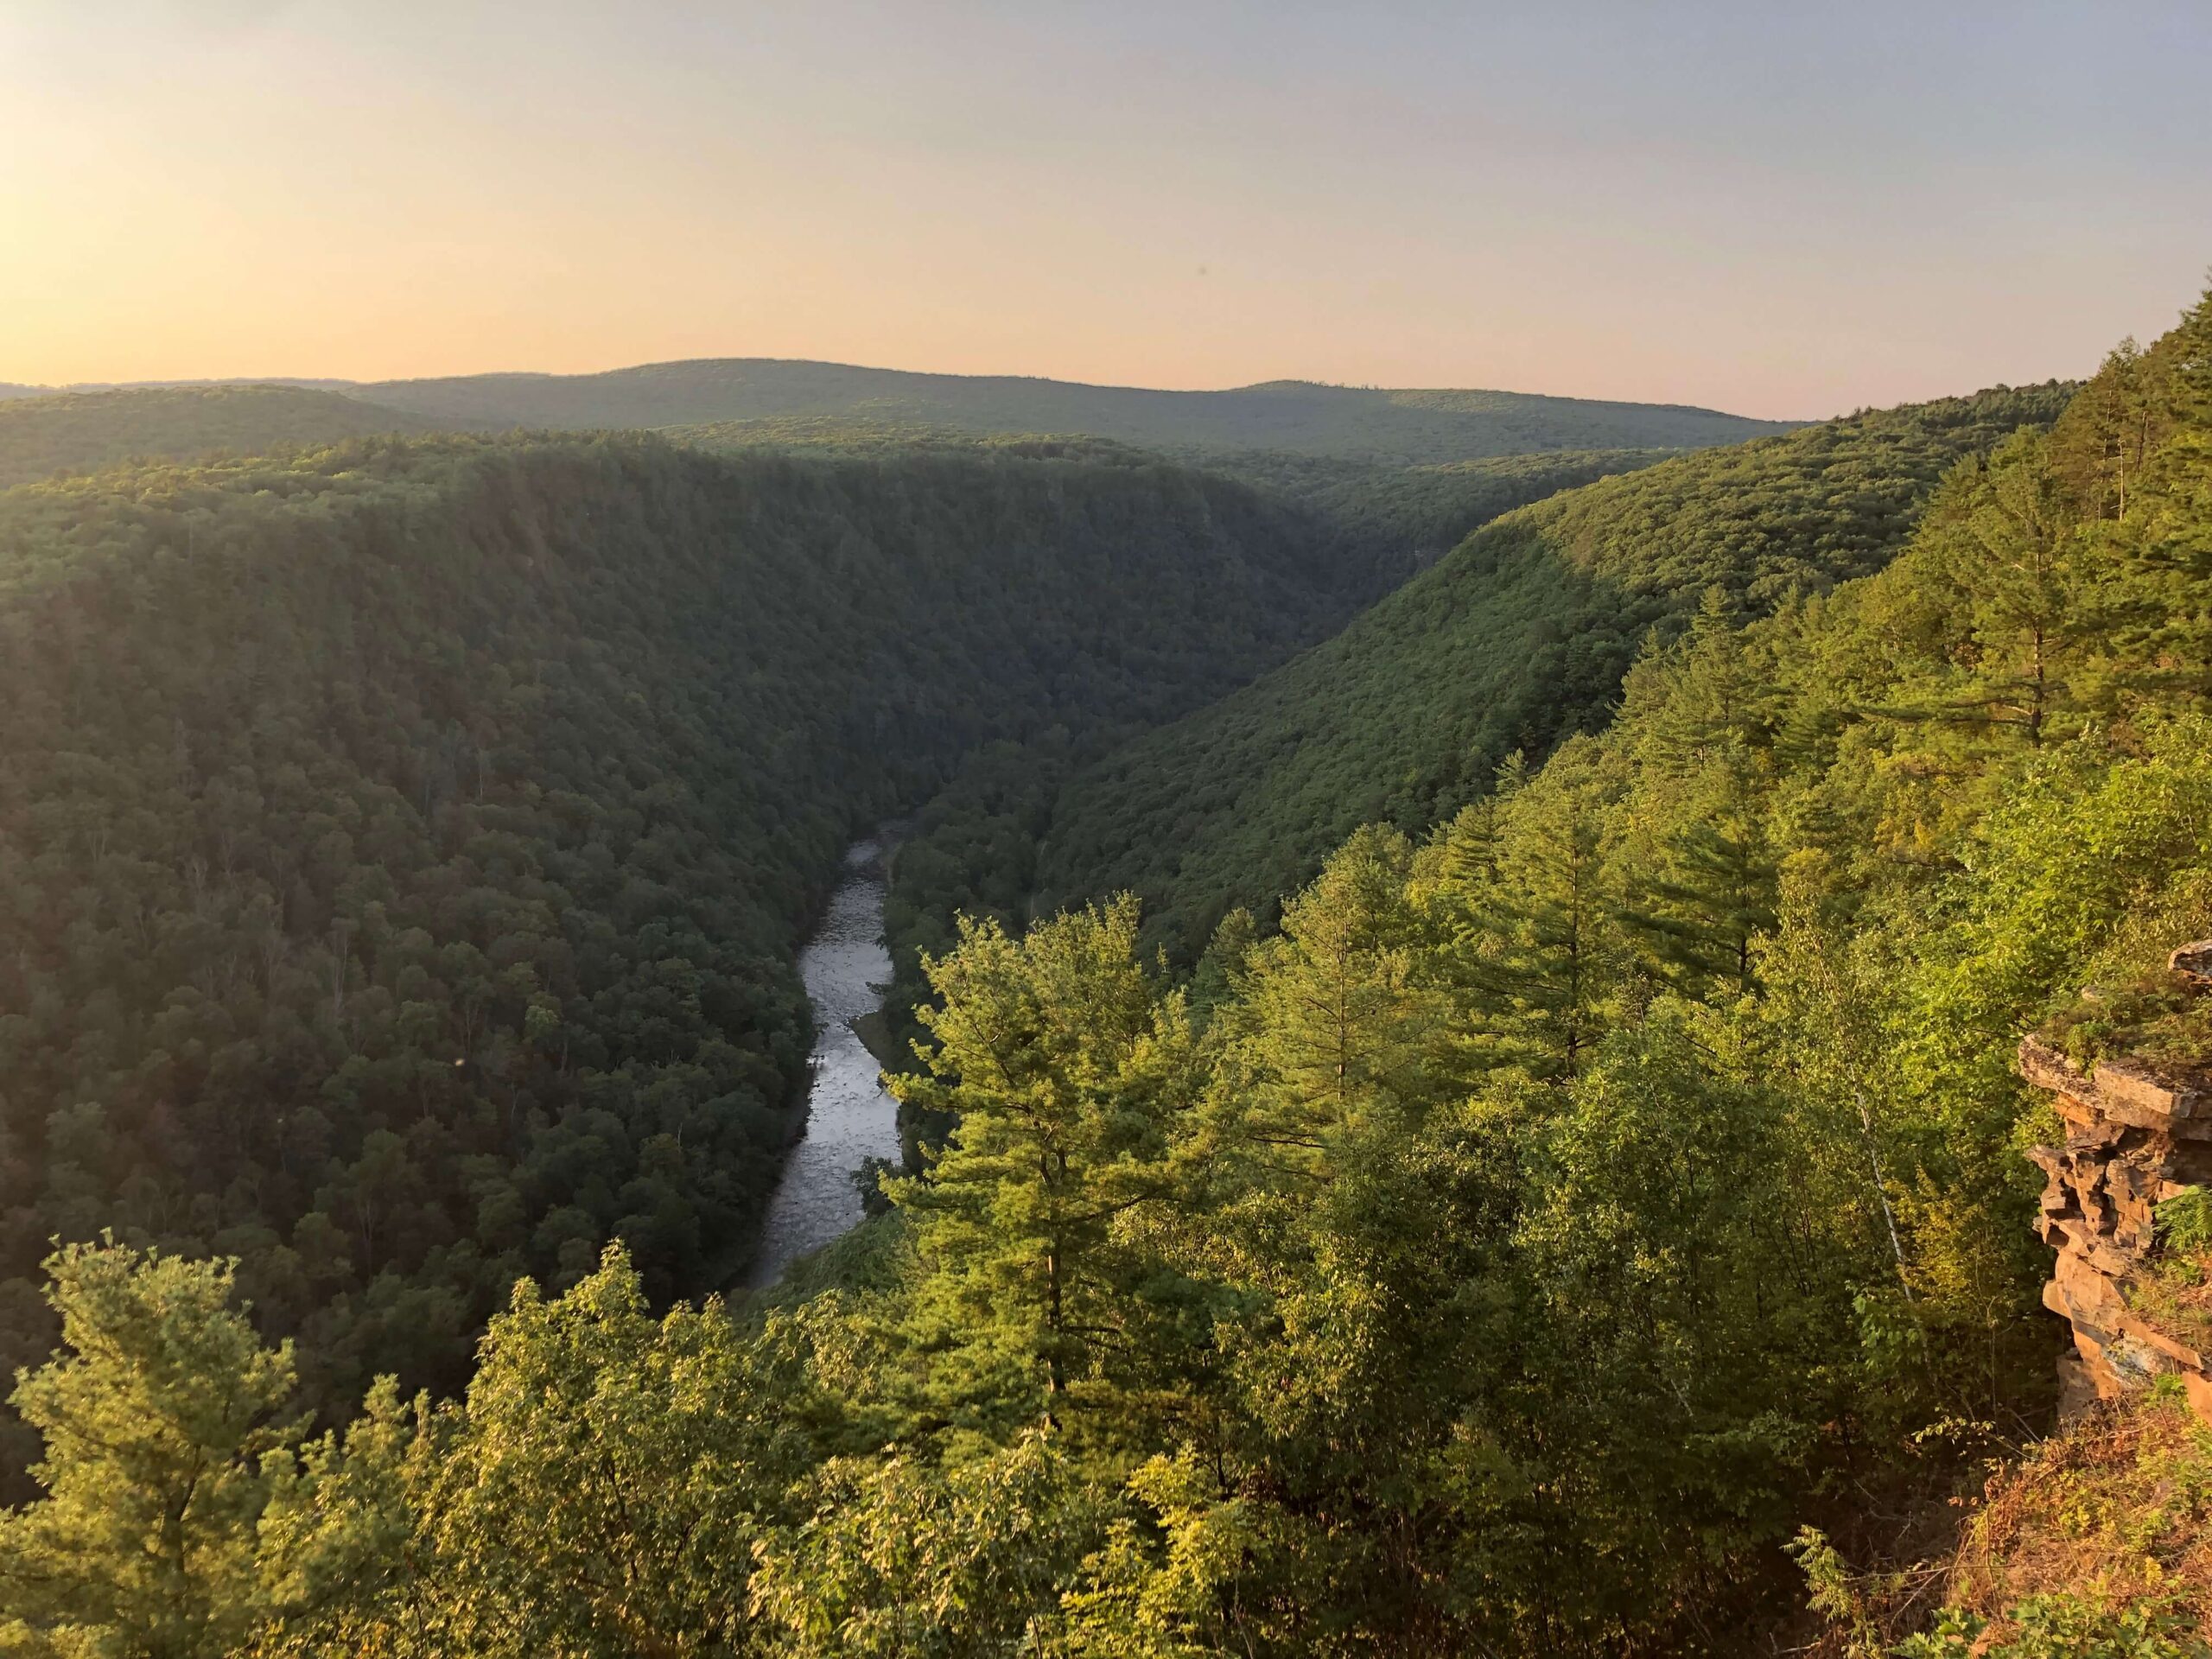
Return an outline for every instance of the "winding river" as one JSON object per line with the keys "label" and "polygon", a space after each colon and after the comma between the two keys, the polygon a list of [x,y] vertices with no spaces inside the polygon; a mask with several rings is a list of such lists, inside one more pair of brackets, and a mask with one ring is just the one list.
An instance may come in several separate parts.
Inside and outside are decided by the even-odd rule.
{"label": "winding river", "polygon": [[815,932],[800,951],[798,964],[817,1027],[805,1131],[788,1158],[765,1222],[760,1249],[747,1281],[753,1288],[773,1283],[792,1261],[830,1242],[862,1219],[862,1207],[850,1176],[868,1156],[895,1159],[900,1154],[895,1103],[880,1085],[880,1066],[854,1029],[854,1020],[880,1009],[893,966],[882,938],[889,840],[881,832],[848,849],[844,873]]}

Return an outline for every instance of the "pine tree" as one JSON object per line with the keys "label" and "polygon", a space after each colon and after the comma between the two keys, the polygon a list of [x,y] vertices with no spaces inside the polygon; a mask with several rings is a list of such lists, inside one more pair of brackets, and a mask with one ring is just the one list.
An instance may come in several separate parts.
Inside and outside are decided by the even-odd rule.
{"label": "pine tree", "polygon": [[1763,819],[1751,803],[1739,799],[1723,815],[1697,817],[1676,830],[1665,843],[1663,864],[1646,875],[1637,889],[1636,904],[1623,912],[1622,921],[1646,948],[1668,981],[1687,995],[1705,995],[1714,987],[1739,996],[1755,988],[1754,944],[1774,927],[1778,867]]}
{"label": "pine tree", "polygon": [[2161,417],[2151,388],[2152,372],[2138,343],[2129,337],[2107,354],[2100,370],[2069,406],[2052,439],[2053,460],[2079,514],[2093,523],[2125,518],[2130,495],[2153,446]]}
{"label": "pine tree", "polygon": [[2073,557],[2078,544],[2074,513],[2044,443],[2030,441],[1999,451],[1970,511],[1955,524],[1950,543],[1961,555],[1961,577],[1971,595],[1972,636],[1976,648],[1976,697],[1988,704],[1994,720],[2020,727],[2031,745],[2042,742],[2049,719],[2069,702],[2065,676],[2085,621]]}
{"label": "pine tree", "polygon": [[1772,664],[1759,658],[1719,589],[1708,590],[1687,637],[1641,665],[1630,694],[1638,707],[1640,772],[1664,828],[1633,855],[1621,860],[1620,880],[1628,889],[1618,918],[1661,977],[1685,994],[1698,997],[1719,988],[1739,995],[1752,988],[1753,942],[1773,925],[1777,863],[1764,825],[1764,782],[1772,775],[1772,745],[1788,731],[1788,721],[1775,717]]}
{"label": "pine tree", "polygon": [[925,1011],[927,1072],[892,1080],[901,1103],[952,1116],[956,1127],[924,1176],[886,1184],[890,1198],[912,1224],[921,1275],[914,1300],[914,1335],[932,1360],[929,1392],[937,1409],[1001,1432],[1024,1419],[1060,1421],[1075,1396],[1097,1394],[1113,1351],[1134,1314],[1112,1230],[1117,1216],[1164,1192],[1165,1121],[1183,1102],[1190,1061],[1187,1011],[1180,992],[1161,997],[1137,956],[1138,908],[1128,898],[1060,916],[1014,940],[995,921],[963,918],[957,948],[925,964],[940,1007]]}
{"label": "pine tree", "polygon": [[1246,1136],[1273,1143],[1284,1155],[1317,1151],[1326,1141],[1380,1115],[1405,1121],[1418,1117],[1425,1083],[1422,1063],[1433,1023],[1430,998],[1415,981],[1413,957],[1419,920],[1407,899],[1412,849],[1397,832],[1373,825],[1355,833],[1313,883],[1285,906],[1281,932],[1250,953],[1232,1050]]}
{"label": "pine tree", "polygon": [[263,1458],[293,1447],[302,1427],[279,1416],[295,1386],[291,1344],[266,1349],[233,1300],[234,1261],[196,1261],[115,1244],[70,1244],[48,1259],[48,1300],[62,1322],[63,1352],[20,1380],[12,1403],[44,1441],[44,1455],[31,1471],[45,1496],[0,1516],[0,1648],[36,1654],[124,1653],[163,1659],[209,1659],[235,1651],[266,1605],[257,1554],[257,1528],[271,1490]]}
{"label": "pine tree", "polygon": [[1602,1010],[1618,972],[1618,942],[1611,932],[1614,904],[1600,851],[1605,823],[1594,779],[1578,774],[1586,752],[1572,744],[1553,760],[1545,785],[1530,788],[1515,799],[1501,842],[1493,895],[1469,925],[1474,950],[1464,951],[1475,1020],[1459,1046],[1478,1066],[1518,1065],[1541,1077],[1571,1077],[1603,1030]]}
{"label": "pine tree", "polygon": [[1641,760],[1649,766],[1679,772],[1699,769],[1716,753],[1764,743],[1774,689],[1768,664],[1754,661],[1738,615],[1724,589],[1707,588],[1684,637],[1639,664],[1630,690],[1630,697],[1648,703],[1650,712],[1642,723]]}

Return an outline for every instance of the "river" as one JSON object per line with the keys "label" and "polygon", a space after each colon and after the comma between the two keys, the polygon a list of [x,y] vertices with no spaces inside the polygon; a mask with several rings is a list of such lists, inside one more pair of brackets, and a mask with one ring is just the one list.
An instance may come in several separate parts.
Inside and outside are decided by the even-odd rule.
{"label": "river", "polygon": [[805,1131],[788,1158],[764,1224],[761,1246],[747,1281],[753,1288],[772,1284],[792,1261],[832,1241],[860,1221],[864,1211],[849,1175],[869,1156],[897,1160],[900,1150],[895,1103],[880,1086],[879,1065],[854,1028],[853,1020],[880,1009],[893,967],[883,938],[889,842],[881,833],[854,843],[846,852],[844,873],[816,931],[800,951],[798,964],[817,1027]]}

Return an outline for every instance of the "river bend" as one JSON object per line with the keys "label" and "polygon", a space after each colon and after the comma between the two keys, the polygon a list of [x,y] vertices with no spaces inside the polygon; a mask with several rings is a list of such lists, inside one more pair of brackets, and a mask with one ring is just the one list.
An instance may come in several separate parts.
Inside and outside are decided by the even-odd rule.
{"label": "river bend", "polygon": [[761,1246],[747,1281],[754,1288],[773,1283],[792,1261],[832,1241],[861,1220],[864,1212],[850,1176],[868,1156],[895,1160],[900,1155],[896,1104],[880,1086],[879,1065],[861,1041],[852,1022],[879,1009],[893,968],[883,936],[889,842],[880,835],[855,842],[846,852],[843,874],[816,931],[800,951],[798,963],[817,1033],[810,1059],[811,1075],[805,1131],[790,1154],[764,1225]]}

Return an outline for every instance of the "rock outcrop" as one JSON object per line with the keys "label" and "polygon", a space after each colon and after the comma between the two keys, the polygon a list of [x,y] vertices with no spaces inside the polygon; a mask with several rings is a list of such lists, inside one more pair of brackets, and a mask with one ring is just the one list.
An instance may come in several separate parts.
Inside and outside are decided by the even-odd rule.
{"label": "rock outcrop", "polygon": [[[2107,1058],[2087,1071],[2032,1036],[2019,1047],[2019,1069],[2028,1082],[2052,1091],[2067,1129],[2063,1146],[2037,1147],[2030,1154],[2050,1178],[2041,1200],[2040,1234],[2058,1254],[2055,1275],[2044,1289],[2044,1304],[2071,1323],[2075,1351],[2061,1359],[2062,1414],[2071,1415],[2094,1401],[2117,1399],[2139,1390],[2162,1372],[2179,1375],[2198,1414],[2212,1421],[2212,1358],[2157,1327],[2141,1312],[2139,1294],[2151,1281],[2155,1206],[2193,1185],[2212,1182],[2212,1071],[2152,1064],[2134,1058]],[[2182,947],[2173,954],[2173,970],[2194,981],[2212,971],[2212,940]]]}

